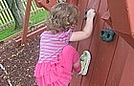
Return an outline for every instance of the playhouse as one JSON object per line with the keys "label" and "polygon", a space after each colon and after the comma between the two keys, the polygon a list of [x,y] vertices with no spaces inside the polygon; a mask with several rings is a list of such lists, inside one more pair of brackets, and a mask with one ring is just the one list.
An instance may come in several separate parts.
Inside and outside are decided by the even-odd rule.
{"label": "playhouse", "polygon": [[[94,27],[93,32],[90,38],[87,39],[80,42],[76,42],[72,44],[78,51],[81,54],[83,50],[87,49],[91,52],[92,56],[91,65],[90,63],[88,74],[85,76],[77,76],[77,74],[74,74],[70,86],[134,86],[134,66],[133,68],[134,62],[134,13],[133,8],[134,10],[133,0],[66,0],[67,3],[70,3],[75,5],[79,7],[80,13],[79,22],[78,26],[79,30],[84,26],[85,22],[84,18],[85,14],[86,11],[91,8],[95,9],[96,13],[96,15],[94,21]],[[33,35],[38,33],[39,34],[44,30],[41,28],[35,33],[27,34],[28,27],[28,23],[30,7],[32,0],[27,0],[27,6],[26,11],[25,22],[24,24],[22,38],[16,40],[17,44],[18,43],[26,44],[28,38],[33,36]],[[49,11],[50,7],[56,3],[56,0],[41,0],[45,2],[42,6],[43,7],[44,6]],[[27,84],[24,86],[32,86],[28,84]],[[38,1],[42,1],[40,0],[35,0]],[[37,2],[40,3],[42,2]]]}

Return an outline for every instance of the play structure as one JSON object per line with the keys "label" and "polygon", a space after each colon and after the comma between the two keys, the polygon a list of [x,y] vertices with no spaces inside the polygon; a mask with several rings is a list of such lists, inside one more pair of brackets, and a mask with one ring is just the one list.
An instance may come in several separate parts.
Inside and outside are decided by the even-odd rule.
{"label": "play structure", "polygon": [[[91,52],[92,56],[91,65],[90,63],[88,74],[85,76],[77,76],[75,73],[70,84],[70,86],[134,86],[134,66],[133,68],[134,62],[134,13],[133,8],[134,10],[133,0],[66,0],[67,3],[70,3],[75,5],[79,7],[80,13],[78,25],[79,30],[84,26],[85,22],[84,17],[87,10],[91,8],[95,9],[96,13],[96,16],[94,20],[94,28],[92,36],[89,38],[80,42],[76,42],[72,44],[78,51],[81,54],[83,50],[87,49]],[[32,0],[27,0],[26,14],[24,23],[22,37],[15,42],[19,43],[24,44],[26,43],[28,38],[36,35],[41,33],[44,29],[45,28],[40,28],[40,29],[30,34],[27,34],[28,28],[28,24],[30,12],[30,8]],[[39,7],[43,7],[48,10],[55,4],[58,2],[55,0],[36,0],[37,4]]]}

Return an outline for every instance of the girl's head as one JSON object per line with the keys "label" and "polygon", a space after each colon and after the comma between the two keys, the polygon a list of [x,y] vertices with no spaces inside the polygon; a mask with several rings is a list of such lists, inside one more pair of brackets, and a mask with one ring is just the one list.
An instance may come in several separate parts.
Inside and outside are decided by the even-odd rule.
{"label": "girl's head", "polygon": [[55,5],[50,9],[50,10],[48,18],[46,20],[47,30],[49,30],[53,32],[54,33],[60,32],[61,31],[65,31],[69,29],[71,27],[75,27],[77,25],[78,17],[78,8],[76,6],[66,3],[59,3]]}

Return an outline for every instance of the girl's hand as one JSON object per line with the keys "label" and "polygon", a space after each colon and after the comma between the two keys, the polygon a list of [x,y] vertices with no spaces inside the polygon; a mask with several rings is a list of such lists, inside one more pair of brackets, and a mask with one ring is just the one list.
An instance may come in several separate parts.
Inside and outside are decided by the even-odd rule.
{"label": "girl's hand", "polygon": [[93,21],[95,14],[95,10],[93,9],[89,9],[91,10],[87,11],[87,15],[86,22],[85,26],[82,31],[79,31],[73,32],[72,36],[70,37],[70,41],[79,41],[87,38],[91,35],[93,28]]}
{"label": "girl's hand", "polygon": [[88,9],[87,15],[87,19],[93,19],[95,15],[95,10],[94,9],[90,9],[89,11]]}

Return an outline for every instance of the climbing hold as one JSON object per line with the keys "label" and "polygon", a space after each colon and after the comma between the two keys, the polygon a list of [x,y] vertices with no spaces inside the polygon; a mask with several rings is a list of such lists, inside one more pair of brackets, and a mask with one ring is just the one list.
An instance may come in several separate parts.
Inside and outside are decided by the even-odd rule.
{"label": "climbing hold", "polygon": [[109,29],[103,29],[100,34],[101,39],[106,42],[110,42],[113,41],[115,34],[115,32],[113,30]]}
{"label": "climbing hold", "polygon": [[87,20],[87,10],[84,15],[84,20]]}

